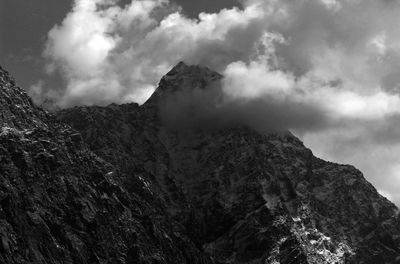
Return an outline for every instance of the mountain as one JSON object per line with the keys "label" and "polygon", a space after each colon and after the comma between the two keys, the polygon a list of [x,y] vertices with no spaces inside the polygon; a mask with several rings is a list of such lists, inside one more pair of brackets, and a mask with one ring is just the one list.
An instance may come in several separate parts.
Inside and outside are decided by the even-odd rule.
{"label": "mountain", "polygon": [[15,81],[6,71],[0,68],[0,229],[0,263],[10,264],[33,263],[47,264],[74,263],[139,263],[144,264],[167,263],[213,263],[210,258],[187,237],[178,223],[169,218],[161,201],[149,189],[146,181],[137,174],[130,174],[131,187],[129,192],[122,186],[121,178],[115,168],[90,150],[83,141],[81,135],[69,126],[60,122],[53,116],[44,110],[34,105],[26,93],[20,88],[15,86]]}
{"label": "mountain", "polygon": [[[153,96],[143,105],[134,104],[80,107],[63,110],[54,115],[34,105],[29,97],[4,69],[0,69],[0,149],[0,263],[94,263],[187,264],[257,263],[280,264],[333,263],[400,263],[400,228],[397,208],[375,190],[354,167],[327,162],[318,158],[288,131],[261,132],[240,124],[207,125],[205,120],[192,119],[188,126],[175,127],[177,120],[169,123],[167,110],[182,96],[212,93],[223,76],[209,69],[178,63],[161,81]],[[183,110],[191,114],[190,105]]]}
{"label": "mountain", "polygon": [[[109,162],[124,176],[124,186],[133,186],[130,179],[132,172],[149,182],[150,187],[160,197],[170,216],[184,227],[188,236],[199,247],[219,263],[400,263],[400,228],[397,208],[385,198],[379,195],[375,188],[364,178],[361,172],[351,166],[332,163],[318,158],[297,138],[288,131],[261,132],[239,124],[226,125],[212,129],[195,126],[191,129],[173,129],[164,121],[165,102],[174,105],[174,98],[191,91],[195,94],[214,87],[222,79],[221,75],[207,68],[179,63],[160,82],[153,96],[142,106],[136,104],[112,105],[105,107],[77,107],[59,112],[57,117],[81,132],[84,140],[95,153]],[[190,107],[181,111],[190,111]]]}

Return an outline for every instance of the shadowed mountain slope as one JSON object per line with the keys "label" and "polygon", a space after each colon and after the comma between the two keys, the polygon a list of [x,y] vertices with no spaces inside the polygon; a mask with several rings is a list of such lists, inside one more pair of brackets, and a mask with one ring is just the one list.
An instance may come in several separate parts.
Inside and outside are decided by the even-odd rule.
{"label": "shadowed mountain slope", "polygon": [[96,154],[113,165],[118,172],[120,181],[129,192],[135,192],[136,180],[132,175],[137,175],[159,199],[166,210],[166,214],[184,228],[184,232],[197,247],[207,253],[218,263],[400,263],[400,229],[397,209],[391,202],[379,195],[374,187],[366,181],[361,172],[351,166],[332,163],[317,158],[291,132],[261,132],[239,124],[204,129],[200,126],[182,129],[173,129],[165,122],[163,110],[166,102],[173,103],[174,97],[182,92],[201,91],[215,88],[223,76],[206,68],[180,63],[163,78],[153,96],[142,107],[136,104],[112,105],[105,107],[77,107],[58,112],[58,119],[69,124],[82,134],[83,139]]}
{"label": "shadowed mountain slope", "polygon": [[117,169],[92,152],[82,140],[81,135],[69,126],[58,121],[44,110],[34,105],[26,93],[20,88],[15,86],[15,82],[7,72],[0,68],[0,235],[0,263],[38,263],[42,264],[81,263],[139,263],[144,264],[167,263],[197,263],[205,264],[214,262],[183,234],[182,227],[168,216],[160,199],[149,188],[146,181],[135,173],[129,173],[130,184],[129,193],[123,186]]}

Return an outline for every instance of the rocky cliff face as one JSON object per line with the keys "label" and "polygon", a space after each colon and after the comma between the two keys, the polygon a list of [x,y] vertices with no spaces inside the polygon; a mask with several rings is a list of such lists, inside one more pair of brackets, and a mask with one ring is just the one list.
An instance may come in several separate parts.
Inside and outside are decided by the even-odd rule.
{"label": "rocky cliff face", "polygon": [[205,68],[180,63],[162,79],[154,95],[143,105],[131,104],[102,107],[78,107],[61,111],[55,117],[32,103],[24,91],[18,87],[6,71],[0,68],[0,160],[0,263],[126,263],[159,264],[286,263],[400,263],[400,230],[397,209],[392,203],[380,196],[354,167],[327,162],[317,158],[290,132],[261,133],[245,126],[233,125],[210,129],[188,128],[176,130],[165,124],[162,114],[163,102],[178,92],[184,91],[211,89],[221,78],[219,74]]}
{"label": "rocky cliff face", "polygon": [[96,154],[111,163],[119,172],[124,185],[129,190],[134,189],[135,183],[131,175],[138,175],[160,199],[170,217],[183,226],[190,240],[218,263],[400,263],[400,228],[397,208],[390,202],[378,194],[374,187],[364,179],[363,175],[352,166],[335,164],[317,158],[294,136],[288,132],[261,133],[244,126],[224,126],[217,129],[195,129],[174,130],[164,124],[162,117],[161,106],[166,98],[180,91],[212,88],[221,78],[219,74],[205,68],[180,63],[160,81],[159,87],[146,104],[111,105],[107,107],[78,107],[58,112],[58,118],[81,132],[84,140]]}
{"label": "rocky cliff face", "polygon": [[0,249],[0,263],[52,263],[184,263],[213,263],[209,257],[185,236],[180,225],[169,218],[161,201],[149,188],[146,181],[135,173],[129,173],[130,185],[129,193],[122,185],[118,170],[93,153],[82,140],[81,135],[70,127],[58,121],[44,110],[35,106],[25,92],[15,85],[14,81],[7,72],[0,68]]}

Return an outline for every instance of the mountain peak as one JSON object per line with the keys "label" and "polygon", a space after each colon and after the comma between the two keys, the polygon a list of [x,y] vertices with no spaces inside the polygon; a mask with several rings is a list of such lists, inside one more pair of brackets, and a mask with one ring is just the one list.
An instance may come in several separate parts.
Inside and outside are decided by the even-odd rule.
{"label": "mountain peak", "polygon": [[192,85],[196,82],[201,81],[203,86],[211,82],[222,79],[222,75],[206,67],[198,65],[189,65],[182,61],[181,61],[168,72],[161,80],[159,88],[164,88],[160,86],[166,81],[171,82],[175,82],[175,84],[181,84],[186,81],[191,81],[190,85],[187,85],[187,87],[198,88],[198,87]]}
{"label": "mountain peak", "polygon": [[[400,228],[397,208],[377,192],[354,167],[326,162],[316,157],[295,136],[272,133],[260,133],[250,128],[236,126],[217,130],[196,130],[180,133],[169,129],[160,122],[158,108],[132,104],[101,107],[74,107],[57,113],[58,120],[33,104],[28,95],[14,84],[10,75],[0,68],[0,263],[114,263],[202,264],[289,263],[305,264],[356,263],[399,263],[400,249]],[[213,84],[221,79],[221,75],[204,67],[187,65],[181,62],[163,78],[149,105],[157,103],[172,92],[215,88]],[[195,119],[192,111],[194,98],[183,111]],[[76,131],[61,121],[65,121],[80,132]]]}
{"label": "mountain peak", "polygon": [[209,86],[209,85],[222,79],[224,77],[217,72],[212,70],[207,67],[196,65],[189,65],[182,61],[175,66],[160,80],[159,85],[154,93],[146,103],[146,105],[150,104],[159,98],[166,94],[170,94],[174,93],[178,91],[185,91],[193,89],[204,89]]}
{"label": "mountain peak", "polygon": [[183,61],[181,61],[171,69],[167,74],[168,75],[173,75],[190,67],[190,66]]}

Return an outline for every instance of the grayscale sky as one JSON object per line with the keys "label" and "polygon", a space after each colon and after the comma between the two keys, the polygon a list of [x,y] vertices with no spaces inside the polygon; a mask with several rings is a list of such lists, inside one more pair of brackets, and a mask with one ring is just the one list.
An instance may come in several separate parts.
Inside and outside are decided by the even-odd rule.
{"label": "grayscale sky", "polygon": [[[45,45],[48,33],[53,26],[62,22],[63,19],[71,9],[73,2],[72,0],[0,0],[0,64],[14,75],[21,87],[28,87],[42,77],[43,73],[44,62],[41,55]],[[183,12],[189,16],[196,17],[201,12],[214,12],[224,8],[229,8],[238,3],[234,0],[176,0],[176,3],[183,7]],[[124,0],[119,3],[124,4],[130,2],[129,0]]]}

